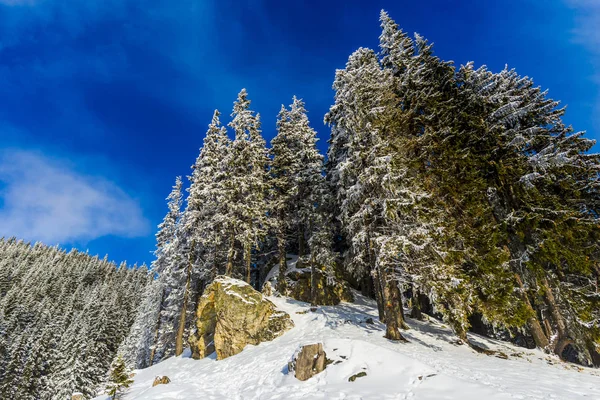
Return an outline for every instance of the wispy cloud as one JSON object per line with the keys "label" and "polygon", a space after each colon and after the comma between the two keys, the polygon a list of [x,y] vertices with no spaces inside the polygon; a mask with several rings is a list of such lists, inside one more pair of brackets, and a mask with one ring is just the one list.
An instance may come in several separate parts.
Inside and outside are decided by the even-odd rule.
{"label": "wispy cloud", "polygon": [[149,223],[144,217],[138,202],[131,197],[115,184],[101,177],[88,175],[78,171],[66,161],[57,160],[36,152],[17,150],[5,150],[0,153],[0,236],[15,236],[32,241],[40,241],[50,244],[83,243],[107,235],[113,235],[123,237],[136,237],[149,234]]}
{"label": "wispy cloud", "polygon": [[588,49],[594,69],[594,76],[590,77],[597,87],[597,98],[595,107],[596,113],[596,126],[600,131],[600,28],[600,1],[596,0],[565,0],[566,4],[576,12],[575,27],[573,30],[573,40]]}

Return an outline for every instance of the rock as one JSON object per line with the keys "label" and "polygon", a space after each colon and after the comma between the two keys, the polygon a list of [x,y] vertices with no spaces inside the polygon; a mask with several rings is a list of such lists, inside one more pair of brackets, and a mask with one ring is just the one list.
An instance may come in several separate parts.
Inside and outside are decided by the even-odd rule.
{"label": "rock", "polygon": [[374,321],[372,317],[371,319],[370,317],[366,319],[365,322],[367,324],[374,325]]}
{"label": "rock", "polygon": [[306,381],[313,376],[321,372],[325,369],[327,363],[326,354],[321,343],[302,346],[293,356],[292,359],[288,364],[288,371],[293,371],[296,378],[302,381]]}
{"label": "rock", "polygon": [[[343,301],[352,302],[354,299],[348,284],[341,279],[330,285],[321,269],[317,269],[317,293],[316,304],[321,305],[336,305]],[[287,282],[287,294],[294,299],[305,302],[311,302],[311,273],[310,268],[293,270],[286,274]]]}
{"label": "rock", "polygon": [[349,382],[353,382],[358,378],[362,377],[367,376],[367,373],[363,371],[353,375],[348,379]]}
{"label": "rock", "polygon": [[219,275],[205,290],[198,304],[195,323],[197,330],[189,339],[193,359],[203,358],[216,351],[218,361],[241,352],[247,344],[257,345],[262,342],[271,341],[294,326],[288,314],[276,309],[273,303],[245,282]]}
{"label": "rock", "polygon": [[83,394],[79,392],[76,392],[72,394],[72,396],[71,400],[84,400],[85,398]]}
{"label": "rock", "polygon": [[168,384],[171,382],[168,376],[156,376],[154,381],[152,385],[152,387],[162,384]]}
{"label": "rock", "polygon": [[268,281],[264,283],[262,290],[262,294],[265,296],[272,296],[273,294],[273,288],[270,282]]}

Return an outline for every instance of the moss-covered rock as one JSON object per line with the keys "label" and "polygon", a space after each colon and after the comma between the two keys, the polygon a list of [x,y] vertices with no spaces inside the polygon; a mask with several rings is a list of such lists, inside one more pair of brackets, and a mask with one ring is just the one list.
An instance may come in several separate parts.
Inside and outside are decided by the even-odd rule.
{"label": "moss-covered rock", "polygon": [[293,327],[293,323],[287,313],[277,310],[272,302],[268,300],[259,292],[243,281],[222,276],[218,276],[206,289],[200,300],[196,314],[196,331],[189,339],[193,358],[203,358],[215,351],[218,359],[223,359],[241,352],[247,344],[257,345],[262,342],[272,340]]}
{"label": "moss-covered rock", "polygon": [[[341,280],[336,280],[332,283],[328,282],[326,276],[321,269],[318,269],[316,283],[317,283],[316,300],[316,304],[321,305],[336,305],[343,301],[351,302],[355,300],[347,283]],[[291,297],[297,300],[307,302],[311,302],[311,272],[309,268],[304,269],[298,269],[291,271],[286,274],[287,280],[287,294]]]}

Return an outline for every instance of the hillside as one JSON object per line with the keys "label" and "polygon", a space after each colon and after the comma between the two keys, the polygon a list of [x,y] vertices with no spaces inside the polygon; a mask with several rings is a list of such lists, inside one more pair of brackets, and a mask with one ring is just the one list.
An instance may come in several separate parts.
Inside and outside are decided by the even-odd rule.
{"label": "hillside", "polygon": [[[528,399],[600,399],[600,375],[598,371],[563,362],[538,350],[528,350],[475,335],[469,335],[471,340],[485,347],[503,352],[509,356],[507,360],[476,353],[467,346],[454,344],[456,337],[447,326],[437,321],[419,322],[409,319],[410,330],[403,333],[410,343],[396,343],[383,338],[385,326],[377,321],[376,303],[357,294],[357,303],[343,303],[337,306],[320,307],[316,313],[297,314],[309,310],[308,304],[286,298],[274,297],[270,298],[278,307],[291,315],[296,326],[280,338],[254,346],[247,346],[241,354],[217,362],[212,356],[202,360],[192,360],[186,351],[182,357],[173,357],[149,368],[136,371],[135,383],[123,398],[127,400],[206,399],[248,400],[253,399],[403,399],[426,400],[457,399],[465,400]],[[323,341],[327,357],[335,361],[324,372],[303,383],[287,373],[287,362],[298,346]],[[170,384],[151,387],[156,375],[167,375],[171,380]],[[349,376],[365,370],[367,376],[348,383]],[[373,318],[374,324],[365,323],[366,318]],[[97,400],[106,400],[107,396],[99,396]]]}
{"label": "hillside", "polygon": [[151,279],[146,268],[131,267],[124,263],[120,265],[74,250],[68,252],[56,247],[46,246],[40,243],[32,244],[12,238],[0,240],[0,399],[39,400],[67,398],[76,390],[90,397],[103,383],[111,362],[120,344],[129,332],[145,287]]}

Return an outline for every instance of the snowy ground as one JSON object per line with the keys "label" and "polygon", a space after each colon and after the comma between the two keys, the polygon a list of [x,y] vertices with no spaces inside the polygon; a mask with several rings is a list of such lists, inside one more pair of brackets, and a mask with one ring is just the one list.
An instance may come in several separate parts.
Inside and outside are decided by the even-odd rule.
{"label": "snowy ground", "polygon": [[[508,360],[476,353],[466,346],[453,344],[456,339],[448,328],[436,321],[418,322],[409,319],[410,330],[403,333],[410,343],[394,343],[383,338],[384,326],[377,322],[375,303],[359,296],[357,303],[346,303],[333,307],[320,307],[316,313],[297,314],[308,309],[309,305],[284,298],[270,298],[276,305],[290,314],[297,326],[274,341],[247,347],[242,353],[221,361],[213,359],[194,360],[187,357],[172,358],[147,369],[136,371],[135,383],[124,398],[128,400],[138,399],[159,400],[173,399],[232,400],[323,399],[355,400],[364,399],[382,400],[386,399],[435,400],[452,399],[473,400],[522,399],[600,399],[600,371],[565,363],[536,350],[528,350],[474,335],[470,337],[484,347],[501,351],[509,356]],[[327,357],[336,361],[322,373],[303,383],[287,372],[287,362],[298,346],[323,341]],[[167,375],[171,380],[170,384],[151,387],[156,375]],[[347,378],[362,371],[368,375],[350,383]],[[376,322],[372,325],[363,322],[370,317]]]}

